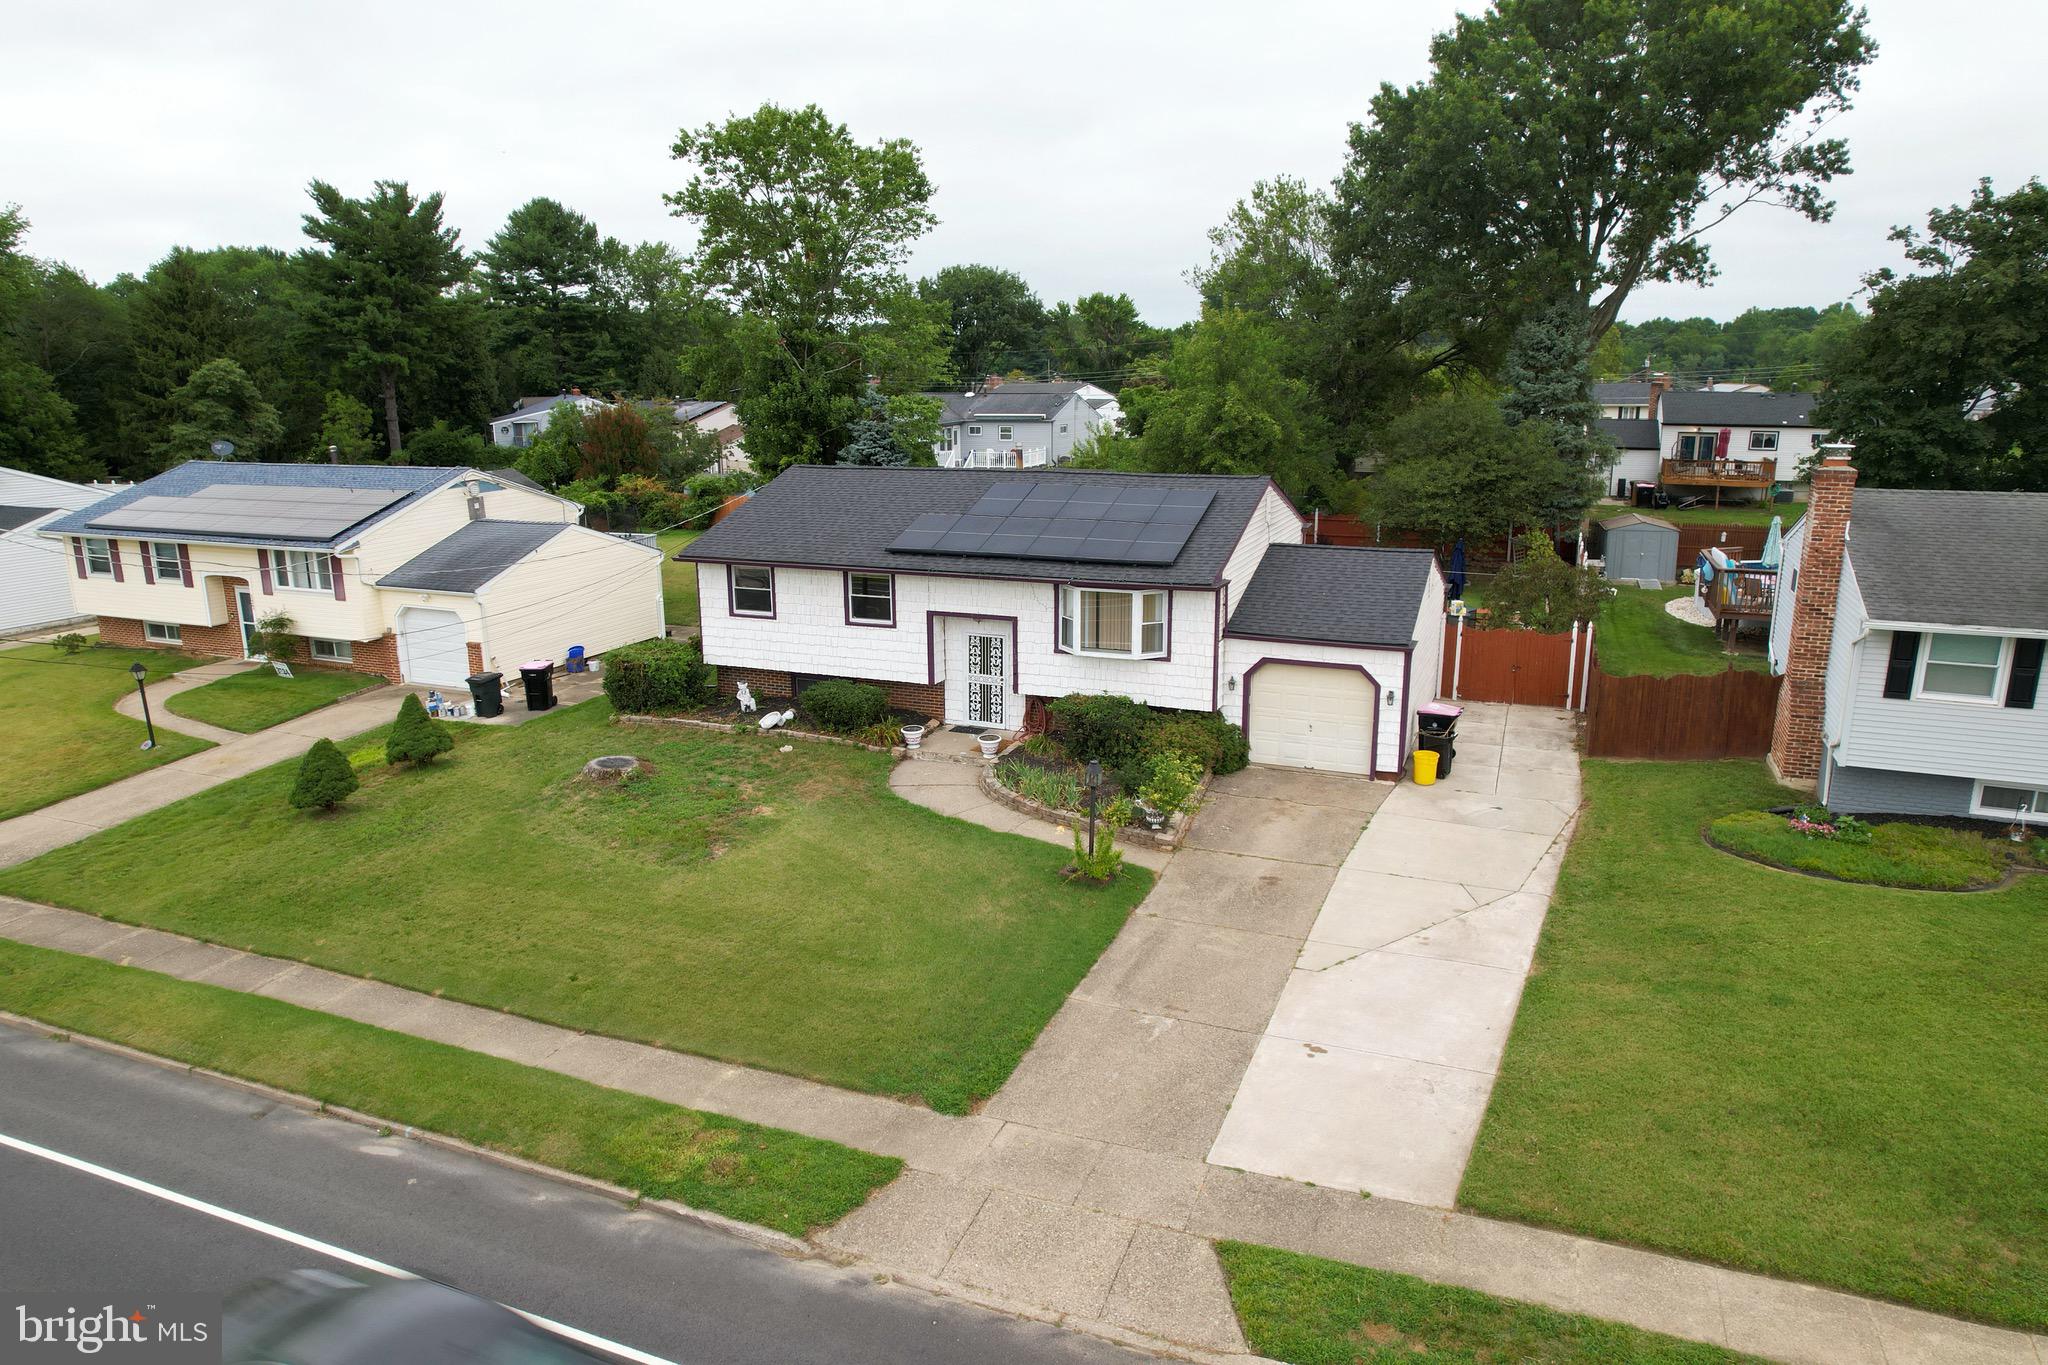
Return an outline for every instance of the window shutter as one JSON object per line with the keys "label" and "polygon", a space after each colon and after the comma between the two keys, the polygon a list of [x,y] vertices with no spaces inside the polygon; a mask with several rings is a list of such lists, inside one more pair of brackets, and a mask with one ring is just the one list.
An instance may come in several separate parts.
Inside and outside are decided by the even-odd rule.
{"label": "window shutter", "polygon": [[187,588],[193,586],[193,579],[189,549],[188,545],[181,543],[178,547],[179,559],[183,584]]}
{"label": "window shutter", "polygon": [[154,585],[155,581],[153,563],[154,548],[151,543],[144,541],[138,544],[145,583]]}
{"label": "window shutter", "polygon": [[77,578],[84,579],[89,576],[83,547],[83,540],[79,537],[72,537],[71,541]]}
{"label": "window shutter", "polygon": [[120,540],[111,538],[107,541],[109,558],[113,576],[115,582],[119,583],[123,581],[123,573],[120,544]]}
{"label": "window shutter", "polygon": [[1883,688],[1883,696],[1892,699],[1908,699],[1911,695],[1921,636],[1919,632],[1898,631],[1893,633],[1889,660]]}
{"label": "window shutter", "polygon": [[346,596],[342,562],[340,556],[329,556],[330,572],[334,599],[338,601],[346,601]]}
{"label": "window shutter", "polygon": [[267,549],[259,548],[257,552],[261,585],[261,591],[266,595],[273,595],[273,581],[272,577],[270,553]]}
{"label": "window shutter", "polygon": [[2030,709],[2034,708],[2045,648],[2048,642],[2038,639],[2016,639],[2013,665],[2004,704],[2007,708]]}

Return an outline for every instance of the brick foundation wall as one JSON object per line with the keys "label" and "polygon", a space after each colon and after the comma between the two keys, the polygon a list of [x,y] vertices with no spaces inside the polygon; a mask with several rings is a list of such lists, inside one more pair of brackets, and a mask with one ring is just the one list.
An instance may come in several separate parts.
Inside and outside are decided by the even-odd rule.
{"label": "brick foundation wall", "polygon": [[[142,619],[98,617],[100,638],[106,643],[123,647],[175,650],[230,659],[242,658],[243,648],[239,620],[216,627],[181,625],[181,643],[168,643],[146,639]],[[296,637],[284,660],[296,667],[360,673],[395,683],[401,681],[396,636],[389,632],[377,639],[351,642],[353,659],[350,663],[312,659],[307,637]],[[478,646],[470,645],[474,665]]]}
{"label": "brick foundation wall", "polygon": [[1843,454],[1831,454],[1813,471],[1806,521],[1806,541],[1802,551],[1784,679],[1774,720],[1770,760],[1777,777],[1791,785],[1812,786],[1818,779],[1822,759],[1826,677],[1831,648],[1856,472]]}
{"label": "brick foundation wall", "polygon": [[466,643],[469,673],[473,676],[483,672],[483,655],[481,645],[474,641]]}
{"label": "brick foundation wall", "polygon": [[[922,684],[872,679],[853,679],[880,687],[893,707],[935,719],[944,716],[944,688],[942,684]],[[744,680],[757,697],[790,698],[794,690],[789,672],[720,666],[717,670],[719,691],[724,695],[735,695],[737,683]]]}

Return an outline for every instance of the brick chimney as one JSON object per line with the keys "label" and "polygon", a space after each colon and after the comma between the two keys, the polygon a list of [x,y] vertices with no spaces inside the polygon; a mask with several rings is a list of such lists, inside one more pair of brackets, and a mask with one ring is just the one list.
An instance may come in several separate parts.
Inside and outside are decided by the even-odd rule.
{"label": "brick chimney", "polygon": [[1667,373],[1656,373],[1651,376],[1648,400],[1644,414],[1646,418],[1654,420],[1657,416],[1660,397],[1671,388],[1673,378]]}
{"label": "brick chimney", "polygon": [[1825,676],[1829,658],[1857,471],[1850,465],[1848,445],[1828,446],[1822,462],[1810,475],[1810,494],[1784,676],[1774,721],[1770,760],[1777,777],[1790,785],[1812,788],[1818,779],[1822,760]]}

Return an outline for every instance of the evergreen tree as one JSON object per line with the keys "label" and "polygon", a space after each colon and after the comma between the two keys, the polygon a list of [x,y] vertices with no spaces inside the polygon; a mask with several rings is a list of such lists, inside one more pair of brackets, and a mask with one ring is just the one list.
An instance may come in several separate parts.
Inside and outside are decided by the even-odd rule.
{"label": "evergreen tree", "polygon": [[409,693],[402,702],[395,722],[386,742],[386,758],[389,763],[410,762],[419,765],[428,764],[439,754],[449,751],[453,746],[453,740],[446,723],[429,717],[418,695]]}
{"label": "evergreen tree", "polygon": [[362,463],[370,458],[376,448],[372,430],[372,414],[367,406],[348,394],[330,390],[325,395],[320,433],[310,459],[347,464]]}
{"label": "evergreen tree", "polygon": [[322,738],[310,747],[303,756],[289,800],[292,807],[303,810],[319,808],[330,812],[361,785],[347,758],[330,739]]}
{"label": "evergreen tree", "polygon": [[82,449],[72,406],[57,390],[50,377],[19,344],[17,330],[28,309],[36,279],[34,262],[18,250],[18,241],[28,226],[17,208],[0,208],[0,462],[27,470],[61,476],[73,476],[85,472]]}
{"label": "evergreen tree", "polygon": [[902,467],[911,463],[910,455],[898,442],[887,399],[872,387],[860,397],[861,415],[848,425],[849,441],[838,451],[837,460],[839,464]]}
{"label": "evergreen tree", "polygon": [[1564,469],[1552,490],[1553,503],[1539,519],[1548,526],[1579,519],[1598,492],[1593,480],[1616,458],[1616,446],[1597,426],[1599,409],[1590,396],[1591,375],[1584,309],[1568,299],[1533,312],[1515,331],[1499,377],[1507,390],[1501,402],[1503,414],[1510,425],[1528,425],[1542,432]]}
{"label": "evergreen tree", "polygon": [[540,197],[516,208],[478,256],[479,278],[512,370],[503,376],[507,392],[546,393],[571,385],[596,387],[601,378],[594,365],[602,328],[597,297],[606,247],[593,222],[551,198]]}
{"label": "evergreen tree", "polygon": [[222,357],[202,364],[172,396],[168,409],[169,423],[164,436],[150,451],[162,468],[189,460],[220,457],[212,453],[213,442],[226,440],[235,446],[229,458],[254,461],[274,453],[283,432],[276,409],[264,399],[239,363]]}

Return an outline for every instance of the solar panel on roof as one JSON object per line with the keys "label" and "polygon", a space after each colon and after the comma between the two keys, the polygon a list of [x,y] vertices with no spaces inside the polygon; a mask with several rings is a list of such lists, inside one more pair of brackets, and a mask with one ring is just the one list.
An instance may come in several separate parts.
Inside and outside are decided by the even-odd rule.
{"label": "solar panel on roof", "polygon": [[329,539],[407,496],[406,489],[311,488],[290,486],[216,484],[187,495],[148,495],[91,519],[90,526],[112,530],[173,531],[184,533],[318,540]]}
{"label": "solar panel on roof", "polygon": [[888,547],[892,551],[960,554],[1111,563],[1172,564],[1215,497],[1211,489],[1198,488],[1135,487],[1098,481],[1048,480],[1007,480],[985,491],[964,514],[929,513],[918,516]]}

